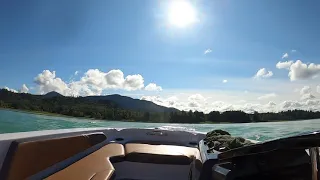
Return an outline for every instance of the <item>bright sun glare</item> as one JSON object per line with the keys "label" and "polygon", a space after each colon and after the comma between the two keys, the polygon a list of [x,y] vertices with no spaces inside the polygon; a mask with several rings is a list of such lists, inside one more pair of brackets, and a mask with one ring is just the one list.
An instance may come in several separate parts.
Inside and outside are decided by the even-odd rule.
{"label": "bright sun glare", "polygon": [[174,1],[170,3],[169,8],[168,14],[169,22],[172,25],[179,27],[185,27],[195,22],[196,20],[196,12],[192,5],[192,4],[187,1],[185,1],[179,0],[181,1]]}

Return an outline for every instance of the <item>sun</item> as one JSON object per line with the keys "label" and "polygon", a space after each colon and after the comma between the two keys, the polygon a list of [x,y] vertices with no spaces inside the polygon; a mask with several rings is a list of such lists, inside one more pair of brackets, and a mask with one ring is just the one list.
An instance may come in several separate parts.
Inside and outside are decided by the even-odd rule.
{"label": "sun", "polygon": [[168,15],[168,19],[170,24],[174,26],[181,27],[185,27],[194,23],[195,21],[196,23],[196,12],[194,8],[191,3],[185,0],[176,0],[178,1],[174,1],[169,4]]}

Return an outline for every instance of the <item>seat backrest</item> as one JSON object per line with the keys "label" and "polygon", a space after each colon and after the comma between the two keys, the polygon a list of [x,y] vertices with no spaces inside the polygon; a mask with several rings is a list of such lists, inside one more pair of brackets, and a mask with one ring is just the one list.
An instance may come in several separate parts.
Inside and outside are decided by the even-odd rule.
{"label": "seat backrest", "polygon": [[4,166],[1,172],[0,179],[15,180],[25,179],[26,178],[53,165],[54,164],[64,160],[80,152],[85,150],[94,145],[105,140],[106,136],[101,133],[95,133],[93,134],[83,135],[77,136],[43,140],[28,142],[22,142],[20,143],[16,141],[12,142],[4,162]]}
{"label": "seat backrest", "polygon": [[185,165],[189,164],[199,157],[199,150],[196,148],[187,147],[183,146],[163,145],[138,144],[136,143],[127,143],[129,144],[125,144],[126,155],[125,159],[128,161],[147,163],[162,164],[176,164]]}
{"label": "seat backrest", "polygon": [[91,179],[98,180],[105,180],[111,178],[115,169],[114,168],[109,159],[112,157],[120,156],[124,156],[125,154],[123,145],[115,143],[111,143],[104,146],[98,150],[92,153],[76,162],[65,168],[51,175],[44,179],[49,180],[72,179],[87,180]]}

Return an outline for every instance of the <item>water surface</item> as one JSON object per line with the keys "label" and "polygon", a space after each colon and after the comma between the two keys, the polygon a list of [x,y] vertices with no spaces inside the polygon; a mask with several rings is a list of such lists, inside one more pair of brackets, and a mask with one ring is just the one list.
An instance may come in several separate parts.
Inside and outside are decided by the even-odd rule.
{"label": "water surface", "polygon": [[179,124],[157,123],[122,122],[116,121],[107,121],[61,117],[57,117],[32,114],[7,110],[0,110],[0,133],[24,132],[28,131],[47,130],[58,129],[75,128],[98,127],[121,128],[154,128],[188,130],[190,131],[207,132],[214,129],[225,129],[233,135],[252,139],[262,141],[270,139],[293,135],[308,131],[320,130],[320,119],[285,122],[248,123],[238,124]]}

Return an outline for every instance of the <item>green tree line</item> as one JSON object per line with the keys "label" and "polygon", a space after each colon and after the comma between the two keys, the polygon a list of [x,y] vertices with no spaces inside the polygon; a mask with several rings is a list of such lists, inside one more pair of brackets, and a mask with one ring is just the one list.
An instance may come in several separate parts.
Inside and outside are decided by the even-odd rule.
{"label": "green tree line", "polygon": [[189,111],[165,112],[153,112],[133,111],[128,109],[124,109],[120,107],[115,103],[111,101],[101,100],[89,100],[84,97],[72,97],[58,96],[47,98],[41,95],[36,95],[21,93],[15,93],[2,89],[0,92],[0,108],[7,108],[31,111],[35,111],[46,112],[70,116],[90,118],[105,120],[133,121],[138,122],[151,122],[174,123],[202,123],[206,122],[217,123],[221,122],[230,123],[262,122],[280,120],[290,120],[311,119],[320,118],[320,112],[316,112],[300,110],[296,110],[284,111],[276,113],[260,113],[256,112],[252,114],[249,114],[242,111],[227,111],[223,112],[213,111],[207,114],[196,111],[195,112]]}

